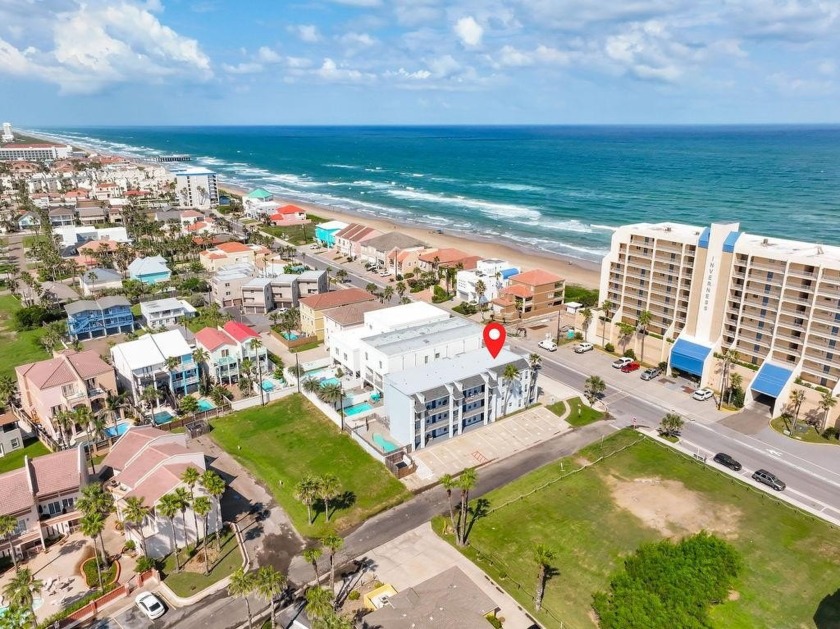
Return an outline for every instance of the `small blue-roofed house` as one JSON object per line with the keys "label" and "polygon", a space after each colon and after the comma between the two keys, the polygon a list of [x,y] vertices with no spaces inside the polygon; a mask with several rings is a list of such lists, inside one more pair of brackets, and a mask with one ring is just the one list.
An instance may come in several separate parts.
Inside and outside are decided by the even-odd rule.
{"label": "small blue-roofed house", "polygon": [[340,231],[346,228],[349,224],[339,221],[329,221],[318,225],[315,227],[315,239],[321,242],[326,247],[330,247],[331,248],[335,246],[335,235]]}
{"label": "small blue-roofed house", "polygon": [[263,188],[260,187],[253,190],[246,195],[246,199],[248,199],[257,202],[269,202],[274,200],[274,195],[270,192]]}
{"label": "small blue-roofed house", "polygon": [[154,284],[167,281],[171,278],[171,272],[168,267],[165,259],[161,256],[150,256],[136,259],[128,266],[129,277],[147,284]]}

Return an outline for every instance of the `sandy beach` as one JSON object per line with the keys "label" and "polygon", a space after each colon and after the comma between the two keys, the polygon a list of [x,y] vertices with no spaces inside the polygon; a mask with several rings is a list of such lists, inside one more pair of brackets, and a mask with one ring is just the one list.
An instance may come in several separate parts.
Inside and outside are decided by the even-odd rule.
{"label": "sandy beach", "polygon": [[[294,204],[320,217],[347,222],[358,222],[375,228],[383,232],[398,230],[436,248],[457,248],[484,258],[499,258],[507,260],[523,270],[539,268],[555,273],[565,279],[568,284],[575,284],[594,289],[599,288],[600,266],[596,264],[516,247],[484,239],[478,234],[469,237],[465,235],[444,230],[442,234],[424,227],[417,227],[362,215],[357,215],[327,207],[279,197],[275,197],[276,202]],[[238,195],[245,195],[248,191],[220,180],[219,188]]]}

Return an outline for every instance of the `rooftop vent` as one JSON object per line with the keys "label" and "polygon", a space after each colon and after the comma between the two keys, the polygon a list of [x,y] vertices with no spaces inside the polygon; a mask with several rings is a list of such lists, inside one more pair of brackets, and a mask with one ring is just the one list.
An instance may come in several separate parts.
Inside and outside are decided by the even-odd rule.
{"label": "rooftop vent", "polygon": [[769,246],[769,240],[768,238],[764,238],[761,244],[764,246]]}

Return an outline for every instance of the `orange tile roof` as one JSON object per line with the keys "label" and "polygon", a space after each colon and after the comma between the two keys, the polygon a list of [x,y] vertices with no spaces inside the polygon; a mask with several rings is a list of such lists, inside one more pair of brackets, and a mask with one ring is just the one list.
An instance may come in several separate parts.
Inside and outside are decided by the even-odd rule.
{"label": "orange tile roof", "polygon": [[555,274],[539,269],[533,269],[533,270],[518,274],[510,278],[509,280],[524,284],[535,286],[558,282],[563,280],[563,278]]}
{"label": "orange tile roof", "polygon": [[286,205],[276,209],[275,214],[290,214],[305,213],[305,210],[297,206],[293,205]]}
{"label": "orange tile roof", "polygon": [[524,298],[532,297],[532,293],[529,289],[522,285],[513,285],[503,289],[502,294],[507,295],[511,295]]}
{"label": "orange tile roof", "polygon": [[419,259],[424,262],[435,263],[435,258],[438,258],[437,262],[441,264],[448,263],[455,263],[471,256],[467,253],[455,248],[444,248],[427,252],[420,256]]}
{"label": "orange tile roof", "polygon": [[318,311],[356,303],[375,300],[377,298],[370,293],[360,288],[350,288],[311,296],[300,299],[299,303],[304,305],[313,310]]}
{"label": "orange tile roof", "polygon": [[238,253],[251,251],[250,247],[238,242],[233,241],[229,242],[218,244],[216,248],[227,253]]}

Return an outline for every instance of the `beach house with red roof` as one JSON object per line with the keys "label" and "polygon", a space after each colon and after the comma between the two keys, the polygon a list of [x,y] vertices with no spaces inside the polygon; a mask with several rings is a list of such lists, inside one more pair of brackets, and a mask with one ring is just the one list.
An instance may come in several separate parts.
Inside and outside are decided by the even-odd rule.
{"label": "beach house with red roof", "polygon": [[269,217],[272,224],[278,226],[289,226],[307,224],[310,222],[307,218],[305,210],[295,205],[286,205],[276,209]]}
{"label": "beach house with red roof", "polygon": [[243,361],[248,359],[256,369],[258,360],[263,373],[267,373],[270,367],[266,347],[252,347],[253,339],[259,340],[259,334],[247,325],[233,321],[228,321],[220,328],[205,327],[195,334],[196,345],[206,351],[208,358],[203,364],[205,369],[213,378],[217,382],[230,384],[237,381],[240,375]]}
{"label": "beach house with red roof", "polygon": [[335,234],[335,249],[341,254],[347,257],[355,258],[361,255],[361,251],[362,243],[366,240],[382,235],[382,232],[374,228],[357,223],[352,223]]}
{"label": "beach house with red roof", "polygon": [[157,512],[162,497],[186,485],[181,479],[185,471],[191,467],[203,474],[207,468],[203,452],[186,448],[186,435],[167,432],[148,426],[130,428],[114,445],[101,464],[114,472],[106,487],[114,496],[117,515],[122,521],[128,498],[134,497],[140,499],[153,513],[144,521],[140,531],[130,526],[123,527],[126,539],[133,540],[138,548],[150,557],[159,558],[172,552],[173,525],[179,547],[195,542],[198,537],[218,530],[222,525],[219,501],[210,497],[199,483],[191,489],[195,496],[209,496],[213,507],[207,519],[207,532],[203,530],[202,517],[197,518],[198,526],[196,531],[196,518],[189,507],[172,521]]}
{"label": "beach house with red roof", "polygon": [[516,319],[540,316],[558,311],[563,306],[565,295],[565,280],[558,275],[539,269],[535,269],[509,277],[509,285],[501,291],[499,296],[491,302],[496,317],[506,321]]}
{"label": "beach house with red roof", "polygon": [[234,241],[222,243],[199,253],[199,260],[203,268],[211,272],[215,272],[224,267],[236,264],[250,264],[260,268],[272,254],[271,250],[263,246],[254,244],[245,244]]}
{"label": "beach house with red roof", "polygon": [[349,288],[310,296],[299,300],[299,305],[301,325],[301,332],[306,336],[315,336],[320,340],[324,340],[325,330],[324,311],[343,306],[377,300],[376,296],[360,288]]}
{"label": "beach house with red roof", "polygon": [[0,542],[0,556],[10,557],[13,548],[18,558],[23,558],[27,550],[39,547],[45,550],[47,539],[67,534],[76,529],[81,515],[75,508],[75,502],[79,496],[82,488],[88,484],[88,474],[87,463],[83,448],[81,446],[34,458],[25,455],[23,467],[0,475],[0,516],[10,516],[16,520],[17,524],[11,536],[2,538]]}
{"label": "beach house with red roof", "polygon": [[460,270],[470,270],[475,269],[478,262],[482,256],[474,256],[455,248],[443,248],[423,251],[418,258],[418,267],[423,271],[435,271],[441,268],[456,268]]}
{"label": "beach house with red roof", "polygon": [[93,350],[78,352],[69,350],[55,354],[51,359],[20,365],[15,368],[20,396],[20,406],[15,408],[27,422],[39,424],[56,442],[74,441],[77,436],[86,437],[88,427],[73,423],[65,429],[64,435],[54,419],[60,411],[72,411],[81,406],[88,407],[92,414],[102,409],[109,392],[116,393],[117,387],[114,369]]}

